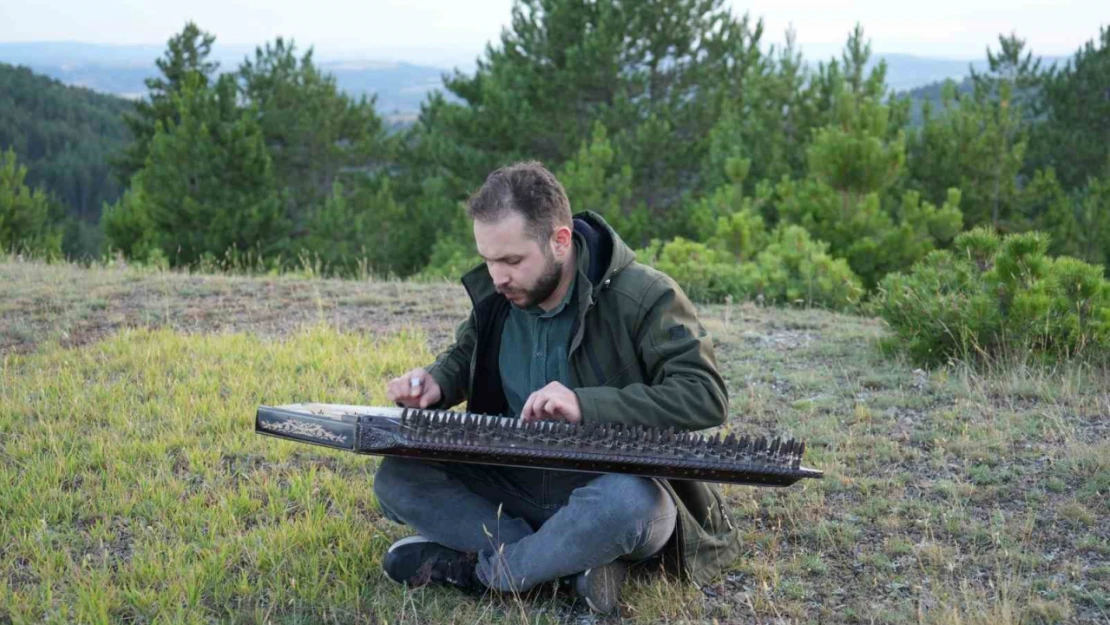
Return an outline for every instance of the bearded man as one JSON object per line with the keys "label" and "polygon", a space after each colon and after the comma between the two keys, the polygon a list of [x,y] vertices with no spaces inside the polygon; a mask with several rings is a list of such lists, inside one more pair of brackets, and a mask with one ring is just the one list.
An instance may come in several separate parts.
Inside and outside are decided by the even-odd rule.
{"label": "bearded man", "polygon": [[[689,299],[669,276],[635,261],[633,252],[600,216],[587,210],[572,216],[565,189],[540,163],[527,162],[495,170],[467,202],[477,249],[484,262],[461,278],[474,308],[456,330],[456,340],[429,368],[413,370],[387,383],[388,399],[408,407],[447,409],[465,399],[470,412],[537,420],[634,425],[694,430],[720,425],[727,417],[727,392],[709,339]],[[469,590],[525,591],[538,584],[565,578],[592,610],[603,613],[614,610],[630,563],[659,562],[670,572],[700,585],[707,582],[734,559],[740,549],[738,535],[719,492],[706,483],[631,476],[438,462],[390,457],[381,460],[373,488],[384,515],[418,532],[393,544],[382,559],[386,576],[412,587],[441,582]]]}

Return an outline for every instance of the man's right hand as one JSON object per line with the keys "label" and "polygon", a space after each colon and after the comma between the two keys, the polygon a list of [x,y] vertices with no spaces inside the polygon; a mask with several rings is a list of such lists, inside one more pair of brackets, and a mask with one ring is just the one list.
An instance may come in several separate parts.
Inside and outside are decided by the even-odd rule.
{"label": "man's right hand", "polygon": [[436,380],[423,369],[418,368],[390,381],[387,386],[387,399],[403,407],[423,409],[438,402],[442,397],[442,391]]}

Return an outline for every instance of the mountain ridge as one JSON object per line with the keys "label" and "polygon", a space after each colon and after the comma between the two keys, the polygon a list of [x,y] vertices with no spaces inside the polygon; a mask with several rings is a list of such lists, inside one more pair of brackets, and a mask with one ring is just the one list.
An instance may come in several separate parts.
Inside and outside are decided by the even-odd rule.
{"label": "mountain ridge", "polygon": [[[162,54],[164,47],[152,44],[92,44],[80,42],[61,41],[57,42],[0,42],[0,62],[28,67],[37,73],[51,77],[70,85],[81,86],[103,93],[134,99],[147,93],[143,80],[156,74],[155,60]],[[384,114],[411,114],[416,112],[430,91],[441,88],[443,75],[458,69],[465,72],[473,69],[465,66],[450,67],[409,62],[403,59],[315,53],[315,60],[322,69],[333,74],[340,88],[355,96],[376,95],[378,109]],[[986,60],[944,58],[902,53],[874,54],[870,67],[885,59],[887,65],[887,84],[894,92],[907,92],[949,79],[960,81],[968,75],[970,68],[986,69]],[[222,68],[234,67],[245,58],[252,55],[257,46],[242,44],[218,44],[213,47],[212,59],[219,62]],[[1059,57],[1047,57],[1045,63],[1056,62]]]}

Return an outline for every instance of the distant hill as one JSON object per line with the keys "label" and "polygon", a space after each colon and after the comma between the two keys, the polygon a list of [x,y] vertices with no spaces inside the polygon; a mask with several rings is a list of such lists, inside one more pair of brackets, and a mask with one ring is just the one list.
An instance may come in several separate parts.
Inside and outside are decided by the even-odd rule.
{"label": "distant hill", "polygon": [[[156,73],[154,62],[163,52],[163,46],[149,45],[116,46],[67,42],[35,42],[31,43],[0,43],[0,61],[26,65],[38,72],[65,82],[124,97],[139,97],[147,92],[142,80]],[[389,117],[412,117],[429,92],[442,86],[442,74],[452,71],[448,68],[404,62],[354,58],[341,60],[318,57],[317,62],[321,68],[335,75],[339,87],[352,95],[377,94],[377,110]],[[986,66],[985,57],[978,60],[945,59],[893,53],[875,56],[872,65],[882,59],[887,62],[887,83],[895,92],[905,92],[949,79],[960,80],[968,76],[970,66],[982,71]],[[220,62],[224,72],[236,68],[245,56],[253,55],[254,46],[217,44],[213,49],[213,58]]]}
{"label": "distant hill", "polygon": [[887,65],[887,83],[891,90],[897,92],[908,91],[935,83],[939,84],[948,79],[959,81],[970,74],[969,68],[973,67],[977,72],[987,69],[987,62],[985,58],[976,61],[922,57],[904,54],[887,54],[872,60],[870,67],[876,65],[879,59],[885,60]]}
{"label": "distant hill", "polygon": [[88,222],[97,221],[103,202],[112,202],[119,196],[121,186],[110,174],[110,161],[130,139],[130,133],[123,121],[123,114],[134,106],[130,101],[84,88],[68,86],[57,80],[36,74],[27,68],[0,63],[0,151],[13,148],[20,163],[28,167],[27,184],[46,189],[67,206],[67,212]]}
{"label": "distant hill", "polygon": [[[944,86],[947,81],[943,80],[919,87],[901,93],[911,99],[911,125],[916,126],[923,124],[923,107],[925,102],[929,102],[932,106],[934,111],[938,111],[942,101],[942,95]],[[968,75],[961,80],[955,81],[957,94],[963,95],[973,93],[973,84],[971,79]]]}
{"label": "distant hill", "polygon": [[[59,80],[67,84],[86,87],[100,92],[128,98],[138,98],[148,92],[143,79],[157,75],[155,60],[163,54],[164,47],[150,45],[115,46],[65,42],[36,42],[32,43],[0,43],[0,62],[24,65],[39,73]],[[442,76],[448,69],[417,64],[369,59],[317,59],[317,66],[334,75],[340,88],[353,96],[377,94],[377,108],[384,116],[414,114],[429,91],[440,87]],[[246,56],[253,56],[254,46],[216,45],[211,58],[219,62],[222,71],[233,71]]]}

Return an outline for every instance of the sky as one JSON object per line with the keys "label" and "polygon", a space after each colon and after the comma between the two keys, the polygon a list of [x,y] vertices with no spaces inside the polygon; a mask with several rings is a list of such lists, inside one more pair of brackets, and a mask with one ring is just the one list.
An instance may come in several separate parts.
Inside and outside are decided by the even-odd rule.
{"label": "sky", "polygon": [[[0,0],[0,42],[65,41],[110,44],[163,44],[190,19],[217,37],[217,45],[245,44],[253,46],[280,36],[293,37],[300,47],[314,45],[318,59],[356,57],[401,60],[445,66],[469,65],[510,19],[511,0],[141,0]],[[1041,56],[1069,55],[1098,33],[1099,24],[1110,25],[1110,1],[1100,0],[935,0],[925,3],[899,3],[888,0],[859,0],[850,3],[825,0],[724,0],[734,11],[764,18],[765,42],[781,42],[786,28],[793,27],[806,57],[825,57],[837,52],[856,21],[862,23],[876,53],[903,53],[957,59],[981,59],[1000,32],[1014,32],[1026,39],[1030,50]]]}

